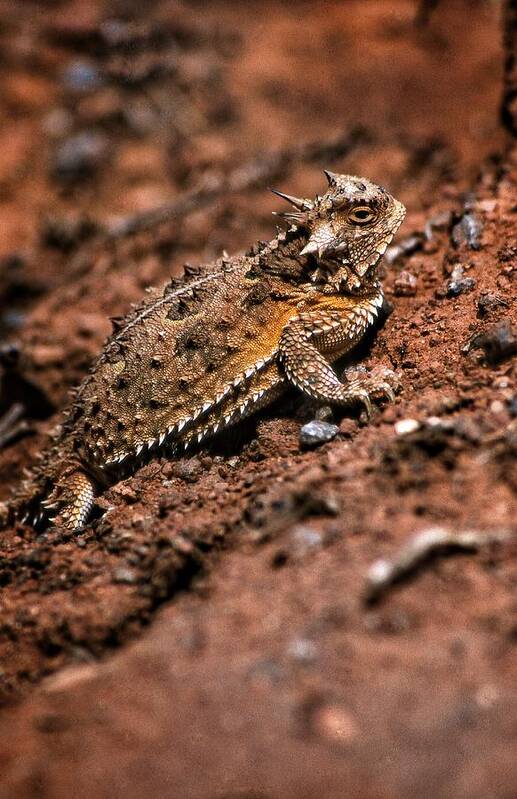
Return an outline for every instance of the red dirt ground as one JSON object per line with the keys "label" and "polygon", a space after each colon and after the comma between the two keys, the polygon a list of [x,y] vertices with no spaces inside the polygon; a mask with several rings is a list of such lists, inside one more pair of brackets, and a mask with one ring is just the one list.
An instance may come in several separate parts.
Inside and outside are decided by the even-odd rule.
{"label": "red dirt ground", "polygon": [[[0,533],[0,799],[135,798],[150,795],[174,799],[422,799],[514,799],[517,785],[517,631],[515,514],[517,432],[515,274],[516,259],[517,157],[499,122],[503,61],[498,3],[462,1],[438,4],[425,25],[411,0],[328,2],[109,3],[79,1],[0,5],[0,333],[3,339],[0,414],[19,409],[22,426],[0,421],[0,499],[4,499],[40,451],[70,388],[82,377],[110,328],[108,317],[123,314],[150,284],[158,284],[188,261],[205,261],[272,235],[278,201],[265,190],[269,184],[308,196],[323,189],[322,167],[362,174],[387,185],[409,208],[398,257],[386,264],[384,281],[393,312],[359,354],[368,367],[384,363],[399,372],[403,390],[394,405],[381,408],[369,422],[335,413],[338,438],[313,451],[300,450],[299,426],[316,412],[293,395],[226,442],[178,461],[156,460],[103,495],[106,514],[75,537],[54,529],[39,535],[21,523]],[[472,553],[434,559],[376,603],[365,601],[365,578],[373,561],[394,555],[414,534],[437,525],[453,531],[508,532],[507,540]],[[177,213],[125,236],[115,234],[127,217],[176,201]],[[419,429],[401,435],[397,421],[415,419]],[[429,239],[421,236],[429,219],[436,222]]]}

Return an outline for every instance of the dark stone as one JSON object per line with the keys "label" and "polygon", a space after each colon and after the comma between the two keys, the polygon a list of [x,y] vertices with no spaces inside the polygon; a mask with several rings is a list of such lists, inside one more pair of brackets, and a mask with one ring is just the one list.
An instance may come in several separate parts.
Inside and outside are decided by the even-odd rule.
{"label": "dark stone", "polygon": [[493,365],[505,360],[517,354],[517,336],[513,328],[509,319],[504,319],[490,327],[486,332],[475,335],[468,344],[464,351],[468,352],[474,349],[483,349],[488,363]]}
{"label": "dark stone", "polygon": [[199,480],[202,468],[197,458],[193,458],[186,461],[180,461],[175,464],[172,472],[173,476],[187,483],[195,483]]}
{"label": "dark stone", "polygon": [[457,246],[466,243],[470,249],[475,250],[481,249],[481,237],[483,229],[483,225],[481,219],[475,214],[469,211],[463,215],[460,221],[452,228],[452,237],[453,243]]}
{"label": "dark stone", "polygon": [[448,282],[447,287],[447,297],[452,298],[456,297],[464,293],[466,293],[474,289],[476,285],[476,281],[472,278],[462,278],[458,280],[452,280]]}
{"label": "dark stone", "polygon": [[484,292],[478,300],[477,307],[478,309],[477,314],[479,318],[483,318],[487,316],[492,312],[502,307],[508,307],[508,302],[496,294],[489,292]]}

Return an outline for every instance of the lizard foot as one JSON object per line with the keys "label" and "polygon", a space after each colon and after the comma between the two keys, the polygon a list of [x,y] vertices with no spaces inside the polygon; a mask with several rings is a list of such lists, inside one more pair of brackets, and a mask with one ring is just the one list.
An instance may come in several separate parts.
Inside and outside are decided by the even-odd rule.
{"label": "lizard foot", "polygon": [[378,366],[368,371],[364,366],[355,366],[344,369],[343,376],[348,392],[357,392],[357,400],[364,404],[368,416],[370,416],[372,411],[372,406],[371,401],[385,400],[386,399],[392,402],[395,400],[396,392],[400,390],[400,381],[396,373],[392,370],[383,366]]}
{"label": "lizard foot", "polygon": [[94,503],[95,491],[93,483],[85,473],[80,471],[75,471],[60,480],[46,501],[41,504],[49,514],[56,509],[57,515],[49,518],[52,523],[69,530],[74,531],[83,526],[89,518]]}

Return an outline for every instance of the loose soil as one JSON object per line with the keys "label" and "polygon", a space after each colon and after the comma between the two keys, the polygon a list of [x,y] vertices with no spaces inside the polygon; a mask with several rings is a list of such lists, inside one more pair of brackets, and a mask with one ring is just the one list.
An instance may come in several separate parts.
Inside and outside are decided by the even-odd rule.
{"label": "loose soil", "polygon": [[[384,321],[356,355],[369,368],[383,363],[399,373],[402,389],[395,404],[379,408],[369,423],[352,412],[332,416],[340,431],[334,440],[308,452],[300,447],[299,428],[319,411],[294,393],[222,442],[175,461],[154,460],[101,497],[98,518],[77,536],[53,528],[41,534],[20,523],[0,533],[0,799],[157,796],[183,799],[396,798],[512,799],[517,786],[517,632],[515,511],[517,433],[515,273],[516,259],[517,157],[500,124],[503,58],[499,4],[461,0],[456,3],[371,2],[97,2],[0,3],[0,333],[4,342],[0,354],[0,499],[5,499],[40,452],[71,387],[82,378],[110,329],[109,317],[123,314],[149,285],[158,285],[188,262],[206,261],[272,236],[278,201],[266,186],[309,196],[324,189],[323,167],[364,175],[385,184],[408,208],[407,220],[382,269],[388,301]],[[365,599],[367,571],[379,558],[391,558],[415,534],[435,526],[508,535],[473,554],[450,551],[432,559],[375,603]]]}

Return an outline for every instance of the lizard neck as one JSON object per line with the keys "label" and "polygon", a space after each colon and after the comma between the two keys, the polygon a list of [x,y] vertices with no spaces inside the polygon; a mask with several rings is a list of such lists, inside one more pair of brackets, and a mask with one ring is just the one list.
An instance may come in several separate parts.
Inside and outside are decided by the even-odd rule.
{"label": "lizard neck", "polygon": [[248,254],[253,263],[252,270],[258,275],[275,275],[284,280],[298,284],[311,285],[325,294],[341,294],[362,297],[383,294],[382,287],[374,272],[370,276],[358,277],[348,266],[318,261],[314,255],[300,255],[309,239],[309,232],[303,227],[293,226],[285,231],[280,231],[274,239],[268,242],[260,242],[258,246]]}
{"label": "lizard neck", "polygon": [[299,254],[308,241],[309,234],[304,228],[293,226],[285,231],[280,231],[276,237],[268,242],[261,242],[256,249],[249,253],[253,260],[253,266],[259,273],[277,275],[296,282],[307,282],[310,278],[310,257]]}

